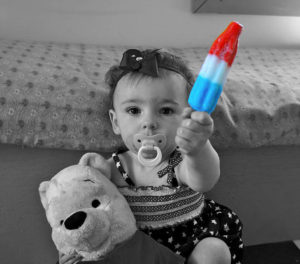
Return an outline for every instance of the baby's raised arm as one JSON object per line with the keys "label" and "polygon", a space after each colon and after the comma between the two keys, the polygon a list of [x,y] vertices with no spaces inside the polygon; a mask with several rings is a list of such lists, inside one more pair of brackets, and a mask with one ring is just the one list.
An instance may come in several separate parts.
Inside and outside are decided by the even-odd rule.
{"label": "baby's raised arm", "polygon": [[216,152],[211,145],[208,139],[213,130],[213,121],[209,115],[215,108],[228,74],[237,52],[239,36],[242,30],[243,26],[237,22],[231,22],[224,32],[216,39],[211,47],[207,56],[202,66],[196,81],[190,93],[188,101],[192,108],[197,111],[193,112],[188,108],[184,113],[186,118],[178,129],[176,138],[176,142],[180,147],[184,157],[182,164],[180,167],[179,179],[193,189],[201,192],[205,192],[211,189],[217,181],[220,173],[219,158]]}
{"label": "baby's raised arm", "polygon": [[184,109],[183,117],[185,117],[177,131],[177,134],[175,140],[177,145],[178,145],[183,156],[183,160],[178,167],[178,177],[180,182],[187,185],[195,191],[204,192],[211,190],[218,180],[220,175],[220,165],[219,156],[210,143],[209,138],[213,131],[213,120],[208,113],[195,111],[188,107]]}

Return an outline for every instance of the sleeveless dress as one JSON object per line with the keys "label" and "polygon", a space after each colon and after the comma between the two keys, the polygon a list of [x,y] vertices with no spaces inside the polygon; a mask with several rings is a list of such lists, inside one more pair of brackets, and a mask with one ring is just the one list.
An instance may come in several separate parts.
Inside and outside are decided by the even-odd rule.
{"label": "sleeveless dress", "polygon": [[175,149],[170,158],[168,166],[162,170],[158,172],[158,177],[167,177],[167,181],[169,185],[165,185],[157,187],[149,186],[144,186],[136,187],[130,177],[126,172],[118,156],[119,152],[113,153],[112,157],[118,170],[129,186],[123,186],[119,187],[120,192],[125,196],[136,219],[138,228],[158,242],[187,259],[199,241],[207,237],[215,237],[224,241],[229,247],[233,264],[241,264],[243,253],[242,230],[242,223],[236,214],[228,208],[209,199],[205,199],[204,194],[194,191],[185,185],[178,185],[174,169],[182,160],[181,153]]}

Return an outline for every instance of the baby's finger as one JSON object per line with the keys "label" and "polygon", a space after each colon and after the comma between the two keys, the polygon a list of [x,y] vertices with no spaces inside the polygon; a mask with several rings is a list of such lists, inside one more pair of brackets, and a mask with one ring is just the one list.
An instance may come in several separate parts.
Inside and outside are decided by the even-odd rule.
{"label": "baby's finger", "polygon": [[184,154],[186,154],[190,152],[192,148],[192,142],[191,142],[188,140],[177,135],[176,134],[175,141],[175,142],[179,148],[179,151]]}
{"label": "baby's finger", "polygon": [[181,115],[184,119],[185,118],[190,118],[191,114],[193,111],[194,110],[190,107],[186,107],[183,109],[183,113],[182,111]]}
{"label": "baby's finger", "polygon": [[196,121],[200,123],[200,124],[204,126],[208,126],[213,124],[213,120],[209,114],[205,112],[201,112],[195,111],[191,113],[191,119]]}
{"label": "baby's finger", "polygon": [[75,257],[74,257],[70,259],[66,262],[63,264],[75,264],[79,263],[82,259],[82,258],[80,255],[79,257],[77,256]]}
{"label": "baby's finger", "polygon": [[199,133],[197,133],[193,131],[188,128],[184,127],[179,127],[177,130],[177,136],[178,136],[185,139],[190,142],[194,141],[198,136],[199,138]]}
{"label": "baby's finger", "polygon": [[75,260],[74,264],[77,264],[81,262],[83,258],[83,257],[80,256],[77,260]]}
{"label": "baby's finger", "polygon": [[195,121],[190,118],[186,119],[184,119],[181,123],[181,127],[183,127],[193,131],[196,132],[197,132],[204,128],[203,127],[199,122]]}
{"label": "baby's finger", "polygon": [[80,261],[82,260],[82,256],[79,255],[75,253],[74,254],[68,255],[62,255],[60,258],[59,263],[62,264],[75,264],[75,263]]}

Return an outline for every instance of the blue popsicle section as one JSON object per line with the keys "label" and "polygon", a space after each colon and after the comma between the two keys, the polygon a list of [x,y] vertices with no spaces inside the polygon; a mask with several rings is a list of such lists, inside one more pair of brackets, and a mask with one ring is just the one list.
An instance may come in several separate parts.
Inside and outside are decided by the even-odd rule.
{"label": "blue popsicle section", "polygon": [[204,111],[211,114],[215,108],[218,100],[221,94],[223,86],[225,82],[228,72],[230,68],[224,60],[221,60],[215,55],[208,54],[202,66],[198,76],[194,85],[190,93],[188,101],[189,105],[196,111]]}
{"label": "blue popsicle section", "polygon": [[189,105],[195,110],[198,111],[204,111],[210,114],[212,113],[216,106],[219,97],[222,91],[222,85],[218,83],[215,83],[206,78],[205,78],[200,75],[197,78],[192,90],[191,90],[188,101]]}

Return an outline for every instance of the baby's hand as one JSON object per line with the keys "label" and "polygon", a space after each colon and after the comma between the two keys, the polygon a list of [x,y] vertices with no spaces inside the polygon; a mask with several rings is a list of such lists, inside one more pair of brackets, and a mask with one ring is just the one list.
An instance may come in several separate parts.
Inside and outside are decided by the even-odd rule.
{"label": "baby's hand", "polygon": [[177,130],[177,134],[175,138],[175,142],[179,147],[181,152],[185,154],[189,154],[191,155],[196,152],[206,143],[208,139],[211,135],[213,131],[213,120],[208,113],[204,112],[193,111],[193,109],[187,106],[182,113],[183,119],[180,126]]}
{"label": "baby's hand", "polygon": [[82,259],[83,257],[79,255],[74,253],[75,254],[70,255],[66,255],[60,252],[59,253],[59,264],[74,264],[79,263]]}

